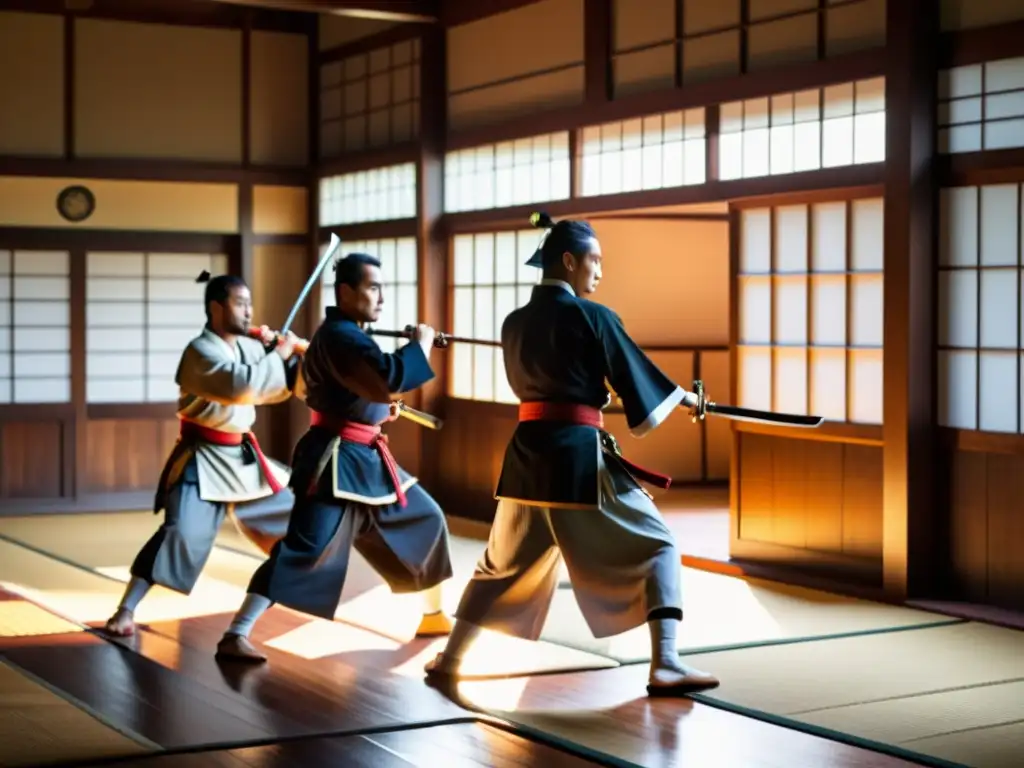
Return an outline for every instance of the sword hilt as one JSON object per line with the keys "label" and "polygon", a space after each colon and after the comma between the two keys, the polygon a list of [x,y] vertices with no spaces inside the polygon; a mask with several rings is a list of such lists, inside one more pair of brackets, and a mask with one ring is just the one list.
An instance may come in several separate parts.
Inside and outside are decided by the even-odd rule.
{"label": "sword hilt", "polygon": [[704,386],[702,380],[695,380],[693,383],[693,391],[697,398],[697,403],[692,407],[691,412],[692,423],[696,423],[698,419],[702,420],[706,417],[707,401]]}
{"label": "sword hilt", "polygon": [[[437,331],[432,346],[439,349],[444,349],[448,347],[449,341],[447,334]],[[411,340],[414,336],[416,330],[416,326],[410,325],[406,325],[404,329],[404,335]]]}

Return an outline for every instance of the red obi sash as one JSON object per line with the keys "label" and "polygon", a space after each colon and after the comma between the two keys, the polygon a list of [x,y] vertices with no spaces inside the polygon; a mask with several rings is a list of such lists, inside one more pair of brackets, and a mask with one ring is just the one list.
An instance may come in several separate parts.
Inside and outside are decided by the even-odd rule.
{"label": "red obi sash", "polygon": [[206,427],[193,422],[182,419],[180,423],[180,436],[185,439],[195,439],[215,445],[226,446],[240,445],[247,439],[252,448],[262,473],[274,493],[281,491],[283,487],[277,479],[267,459],[260,448],[257,438],[252,432],[242,433],[227,432]]}
{"label": "red obi sash", "polygon": [[[557,421],[593,427],[603,431],[603,413],[597,408],[579,404],[535,401],[521,403],[519,407],[519,422],[538,421]],[[618,450],[617,445],[611,440],[612,451],[619,460],[636,479],[643,480],[659,488],[666,489],[671,486],[671,478],[667,476],[639,466],[624,458]]]}
{"label": "red obi sash", "polygon": [[389,475],[396,492],[398,504],[404,508],[407,504],[407,498],[401,486],[397,463],[389,449],[387,436],[383,434],[380,425],[370,425],[333,418],[316,411],[311,410],[311,425],[325,428],[335,432],[341,440],[373,448],[377,451]]}

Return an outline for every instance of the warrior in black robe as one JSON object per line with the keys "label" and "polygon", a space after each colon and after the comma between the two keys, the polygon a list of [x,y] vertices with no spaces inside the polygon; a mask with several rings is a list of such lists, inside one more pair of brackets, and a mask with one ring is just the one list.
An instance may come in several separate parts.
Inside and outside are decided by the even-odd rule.
{"label": "warrior in black robe", "polygon": [[441,583],[452,575],[447,525],[442,511],[432,497],[392,457],[380,425],[398,415],[391,395],[415,390],[435,377],[428,360],[434,336],[433,329],[420,325],[414,340],[393,354],[385,354],[361,325],[377,320],[382,304],[380,262],[366,254],[350,254],[336,264],[335,307],[328,308],[325,321],[315,333],[306,352],[297,393],[312,410],[312,426],[297,445],[293,455],[291,485],[297,498],[284,538],[275,545],[268,560],[253,574],[245,601],[216,649],[218,657],[260,662],[267,658],[248,641],[253,624],[274,603],[327,619],[333,620],[345,581],[351,548],[355,547],[396,593],[424,592],[426,606],[417,636],[446,635],[451,625],[441,609]]}
{"label": "warrior in black robe", "polygon": [[594,291],[601,276],[601,248],[593,230],[586,222],[564,220],[555,225],[542,213],[534,221],[552,229],[529,264],[545,271],[528,304],[510,313],[502,327],[502,344],[509,385],[520,401],[518,425],[508,445],[496,493],[499,501],[487,548],[461,600],[446,649],[426,666],[429,677],[454,676],[468,645],[482,627],[529,639],[539,638],[555,591],[560,560],[564,556],[577,602],[594,636],[608,637],[648,623],[653,649],[648,688],[649,695],[676,695],[717,686],[716,678],[681,664],[676,645],[677,627],[682,618],[680,554],[650,495],[637,483],[640,478],[667,487],[668,480],[629,463],[619,452],[613,438],[603,431],[602,409],[611,402],[608,383],[621,401],[632,435],[642,437],[663,422],[677,406],[695,404],[695,397],[668,379],[628,335],[619,317],[606,307],[581,297]]}
{"label": "warrior in black robe", "polygon": [[[175,377],[180,389],[178,407],[181,435],[166,461],[155,496],[154,513],[164,512],[164,521],[139,552],[131,567],[131,578],[116,613],[106,622],[105,631],[118,637],[134,634],[134,611],[154,583],[186,595],[190,593],[208,559],[225,515],[256,545],[269,550],[269,542],[280,535],[275,530],[294,504],[287,468],[265,456],[251,430],[256,417],[256,406],[282,402],[291,397],[300,365],[297,338],[290,332],[271,350],[249,335],[252,309],[250,290],[241,278],[226,274],[211,279],[205,271],[197,282],[207,281],[205,292],[207,324],[184,350]],[[276,335],[263,328],[267,345]]]}

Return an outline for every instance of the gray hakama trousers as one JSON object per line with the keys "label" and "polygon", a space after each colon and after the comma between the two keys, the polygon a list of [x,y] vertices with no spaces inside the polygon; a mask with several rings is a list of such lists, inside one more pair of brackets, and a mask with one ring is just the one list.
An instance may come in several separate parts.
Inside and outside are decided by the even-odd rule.
{"label": "gray hakama trousers", "polygon": [[560,561],[564,557],[577,603],[594,637],[601,638],[625,632],[646,622],[650,613],[657,610],[662,618],[682,618],[681,591],[681,560],[673,538],[651,498],[639,489],[616,494],[606,465],[599,468],[600,504],[592,509],[571,509],[531,506],[505,499],[500,499],[486,549],[462,597],[455,617],[474,625],[531,640],[539,639],[557,586]]}
{"label": "gray hakama trousers", "polygon": [[294,504],[294,493],[287,487],[275,494],[253,501],[230,503],[206,501],[200,498],[196,466],[194,457],[184,468],[179,478],[166,494],[163,523],[138,553],[130,569],[131,575],[186,595],[191,592],[212,551],[219,530],[230,506],[243,534],[252,540],[278,538],[283,534],[284,523]]}
{"label": "gray hakama trousers", "polygon": [[295,610],[330,620],[334,618],[345,582],[352,548],[356,549],[380,575],[394,593],[418,592],[435,586],[452,576],[446,520],[439,505],[418,483],[406,490],[407,506],[397,504],[373,505],[331,497],[332,492],[321,483],[321,493],[299,498],[290,516],[286,536],[274,546],[269,558],[254,573],[248,591]]}

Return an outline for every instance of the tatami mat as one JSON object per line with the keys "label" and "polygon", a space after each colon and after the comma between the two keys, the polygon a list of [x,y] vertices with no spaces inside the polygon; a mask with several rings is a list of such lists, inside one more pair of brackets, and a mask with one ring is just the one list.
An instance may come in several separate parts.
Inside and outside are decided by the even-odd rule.
{"label": "tatami mat", "polygon": [[81,627],[65,620],[29,602],[22,600],[5,600],[0,603],[0,636],[5,638],[52,635],[82,631]]}
{"label": "tatami mat", "polygon": [[109,758],[118,756],[141,755],[157,751],[158,747],[138,737],[132,738],[110,727],[82,708],[62,697],[0,658],[0,764],[7,766],[30,766],[62,761]]}
{"label": "tatami mat", "polygon": [[[981,728],[1024,720],[1024,632],[982,624],[964,623],[955,625],[805,643],[752,648],[733,652],[704,654],[691,659],[694,664],[721,677],[721,687],[698,697],[706,701],[723,703],[740,711],[790,719],[823,732],[840,732],[871,742],[893,746],[942,759],[959,761],[943,743],[933,743],[938,736],[967,728]],[[984,768],[1008,765],[998,754]]]}

